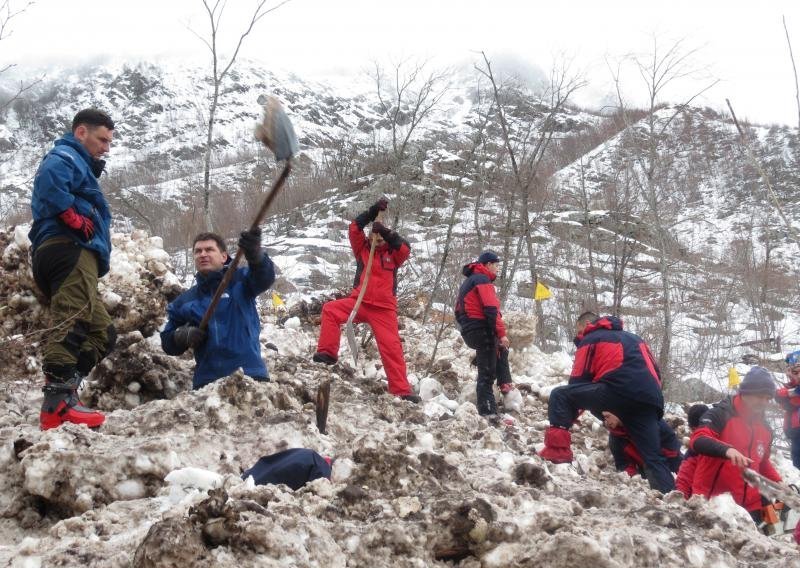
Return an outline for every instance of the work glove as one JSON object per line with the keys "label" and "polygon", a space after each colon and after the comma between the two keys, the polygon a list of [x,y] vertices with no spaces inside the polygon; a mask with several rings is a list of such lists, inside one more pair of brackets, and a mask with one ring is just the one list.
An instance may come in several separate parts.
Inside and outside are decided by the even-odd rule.
{"label": "work glove", "polygon": [[59,219],[65,223],[65,225],[77,233],[82,238],[87,241],[91,239],[94,233],[94,224],[91,218],[85,216],[77,213],[73,207],[70,207],[59,215]]}
{"label": "work glove", "polygon": [[366,210],[359,214],[354,220],[359,228],[359,229],[363,230],[365,226],[376,219],[380,211],[384,211],[388,206],[388,200],[382,198]]}
{"label": "work glove", "polygon": [[206,339],[207,333],[198,327],[188,324],[179,327],[175,330],[173,338],[176,345],[180,350],[184,351],[189,348],[196,348],[202,344]]}
{"label": "work glove", "polygon": [[251,266],[260,263],[262,259],[261,240],[261,229],[257,227],[257,228],[241,232],[238,245],[243,251],[248,262]]}
{"label": "work glove", "polygon": [[379,221],[374,221],[372,225],[372,232],[380,235],[384,240],[388,241],[391,236],[392,232],[390,229],[385,226]]}

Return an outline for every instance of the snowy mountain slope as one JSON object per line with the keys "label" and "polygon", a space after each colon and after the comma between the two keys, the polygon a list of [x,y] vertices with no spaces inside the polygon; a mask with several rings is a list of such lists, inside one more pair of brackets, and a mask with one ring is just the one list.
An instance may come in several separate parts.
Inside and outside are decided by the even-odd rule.
{"label": "snowy mountain slope", "polygon": [[[680,378],[701,378],[718,388],[724,385],[728,365],[770,355],[780,337],[782,351],[798,346],[797,277],[794,262],[798,252],[771,209],[760,180],[739,147],[731,123],[708,109],[684,108],[664,133],[661,146],[673,165],[674,178],[664,201],[673,231],[672,301],[675,306],[674,374]],[[26,211],[31,178],[39,157],[63,128],[63,121],[80,107],[95,104],[111,109],[120,124],[105,183],[114,200],[119,229],[142,227],[162,235],[179,225],[183,234],[166,238],[175,253],[196,230],[196,190],[200,183],[206,85],[204,66],[177,62],[131,65],[115,64],[54,72],[31,99],[15,104],[1,120],[0,145],[11,150],[0,164],[0,211]],[[309,195],[308,201],[268,220],[266,238],[282,272],[281,291],[309,293],[347,288],[352,272],[346,239],[347,222],[381,192],[393,195],[398,229],[414,244],[414,254],[400,282],[410,297],[427,291],[442,253],[450,209],[456,205],[455,243],[447,266],[448,288],[458,281],[458,265],[486,246],[501,247],[505,204],[488,176],[504,161],[496,115],[487,123],[487,159],[478,167],[465,165],[467,141],[480,117],[475,101],[474,80],[458,77],[431,119],[421,126],[415,149],[418,166],[407,179],[373,173]],[[635,252],[629,266],[622,310],[628,324],[658,347],[660,325],[656,235],[640,200],[629,213],[610,206],[607,194],[625,170],[626,158],[645,131],[646,119],[627,132],[615,134],[560,171],[553,197],[535,217],[532,226],[540,277],[556,291],[556,301],[543,303],[543,336],[549,349],[568,348],[575,311],[592,302],[587,250],[587,225],[594,241],[598,300],[602,310],[613,305],[613,251],[621,236],[630,235]],[[311,81],[242,61],[226,84],[220,105],[212,188],[222,199],[235,226],[249,222],[247,211],[258,203],[261,189],[272,178],[273,167],[251,139],[250,129],[258,117],[257,97],[267,91],[279,94],[294,122],[304,148],[291,184],[309,184],[315,169],[343,143],[350,143],[357,163],[376,140],[388,141],[389,131],[370,80],[364,76],[325,82]],[[753,128],[753,139],[784,204],[797,200],[800,140],[792,129],[777,126]],[[770,263],[775,279],[763,303],[752,288],[757,276],[738,277],[746,270],[745,245],[751,243],[754,261],[762,262],[764,237],[771,238]],[[511,308],[532,312],[531,281],[523,246],[507,302]],[[567,108],[555,118],[567,137],[604,126],[607,118]],[[546,112],[546,105],[509,99],[507,111],[512,125]],[[581,163],[589,211],[580,206]],[[437,294],[436,305],[448,305],[450,288]],[[772,341],[766,352],[747,344],[765,339]],[[657,120],[670,116],[675,108],[659,109]],[[143,222],[157,213],[164,217],[156,223]],[[181,269],[191,270],[184,253]],[[788,212],[800,229],[794,207]]]}

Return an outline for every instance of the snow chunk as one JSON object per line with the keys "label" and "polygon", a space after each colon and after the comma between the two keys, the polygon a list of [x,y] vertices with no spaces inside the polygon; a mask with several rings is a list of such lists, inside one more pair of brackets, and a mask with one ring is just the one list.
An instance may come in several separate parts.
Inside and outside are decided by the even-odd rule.
{"label": "snow chunk", "polygon": [[433,378],[429,377],[424,377],[419,383],[419,395],[423,401],[428,401],[438,396],[443,392],[443,388],[440,382]]}
{"label": "snow chunk", "polygon": [[196,489],[200,491],[207,491],[221,486],[223,478],[220,474],[203,469],[194,467],[187,467],[174,470],[167,475],[164,480],[168,485],[185,489]]}
{"label": "snow chunk", "polygon": [[289,329],[298,329],[302,326],[299,317],[295,316],[288,319],[284,322],[284,328]]}
{"label": "snow chunk", "polygon": [[142,481],[137,479],[129,479],[121,482],[116,485],[116,492],[120,499],[125,500],[130,500],[142,498],[146,495],[146,489]]}

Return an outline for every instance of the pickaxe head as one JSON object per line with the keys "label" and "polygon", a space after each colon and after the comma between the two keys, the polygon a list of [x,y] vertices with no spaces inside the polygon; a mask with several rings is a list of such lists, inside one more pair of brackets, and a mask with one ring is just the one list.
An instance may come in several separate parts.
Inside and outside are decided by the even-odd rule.
{"label": "pickaxe head", "polygon": [[263,107],[263,117],[261,122],[256,125],[254,134],[257,139],[274,153],[277,161],[287,160],[295,155],[299,150],[299,145],[294,130],[290,121],[277,98],[270,96],[260,95],[258,101]]}

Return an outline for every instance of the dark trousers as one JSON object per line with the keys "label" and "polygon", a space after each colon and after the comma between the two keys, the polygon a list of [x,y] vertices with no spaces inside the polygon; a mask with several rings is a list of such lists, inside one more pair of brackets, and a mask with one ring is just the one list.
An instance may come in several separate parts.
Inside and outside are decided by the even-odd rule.
{"label": "dark trousers", "polygon": [[66,237],[57,237],[43,242],[33,255],[32,270],[37,285],[50,302],[51,329],[48,333],[43,349],[43,368],[45,372],[52,372],[56,369],[75,368],[85,377],[95,365],[112,350],[116,341],[116,333],[113,322],[98,294],[98,263],[96,253],[81,247]]}
{"label": "dark trousers", "polygon": [[508,350],[499,347],[495,336],[483,328],[462,332],[462,336],[467,346],[476,350],[476,363],[478,369],[476,391],[478,411],[480,415],[491,415],[497,413],[497,407],[493,389],[494,382],[500,385],[512,382],[508,360]]}
{"label": "dark trousers", "polygon": [[551,392],[548,408],[548,417],[552,426],[570,429],[582,408],[602,418],[602,411],[610,411],[621,420],[633,443],[643,460],[645,475],[651,487],[666,493],[675,489],[674,480],[666,460],[661,451],[659,424],[662,411],[656,407],[631,400],[614,393],[605,382],[594,383],[581,382],[557,387]]}
{"label": "dark trousers", "polygon": [[792,463],[793,463],[794,467],[800,469],[800,431],[796,431],[791,434],[786,436],[790,442]]}

